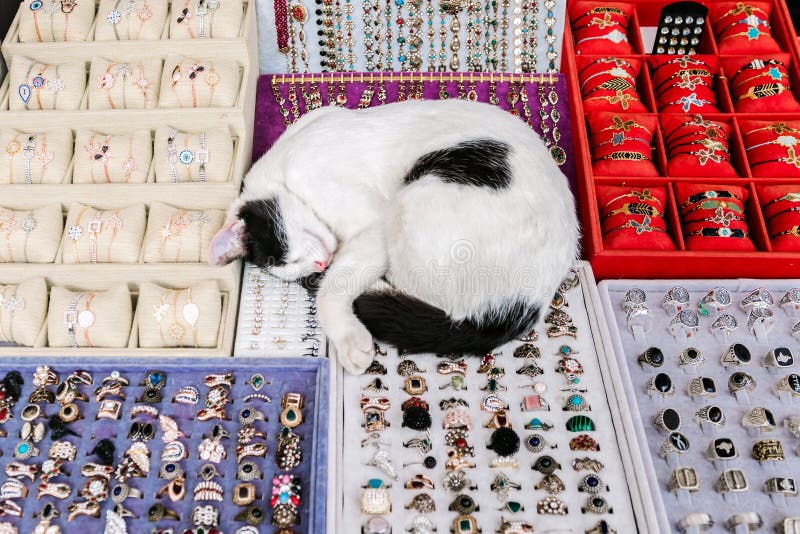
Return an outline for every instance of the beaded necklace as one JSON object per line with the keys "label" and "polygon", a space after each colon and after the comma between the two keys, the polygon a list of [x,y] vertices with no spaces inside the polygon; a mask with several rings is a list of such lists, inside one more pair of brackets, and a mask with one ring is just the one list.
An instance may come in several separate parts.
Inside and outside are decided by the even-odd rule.
{"label": "beaded necklace", "polygon": [[407,71],[407,57],[405,53],[405,41],[404,32],[405,20],[403,17],[403,12],[404,0],[394,0],[398,8],[398,12],[396,22],[398,26],[397,34],[398,52],[398,60],[401,64],[401,71]]}
{"label": "beaded necklace", "polygon": [[318,19],[318,24],[322,24],[319,32],[321,39],[319,43],[321,48],[320,54],[322,58],[321,64],[323,72],[335,70],[336,66],[335,58],[336,58],[335,44],[334,15],[333,0],[316,0],[322,3],[321,19]]}
{"label": "beaded necklace", "polygon": [[553,11],[556,4],[555,0],[544,0],[543,5],[547,11],[545,17],[545,24],[547,27],[545,39],[547,44],[547,50],[546,55],[548,62],[547,73],[554,73],[558,72],[556,61],[558,55],[555,49],[555,46],[557,38],[554,31],[554,27],[556,20]]}
{"label": "beaded necklace", "polygon": [[394,60],[392,48],[393,33],[392,32],[392,0],[386,0],[386,6],[384,11],[385,17],[385,23],[386,27],[385,31],[386,49],[385,71],[391,72],[393,69]]}
{"label": "beaded necklace", "polygon": [[[293,5],[288,4],[289,24],[289,32],[291,41],[292,57],[292,68],[291,72],[297,72],[296,56],[297,48],[296,40],[299,40],[300,48],[300,57],[304,68],[304,72],[309,72],[308,54],[306,41],[305,24],[308,18],[308,12],[304,5],[299,2]],[[295,24],[299,25],[299,29],[295,30]]]}
{"label": "beaded necklace", "polygon": [[482,8],[479,0],[475,0],[473,4],[475,17],[473,31],[473,51],[474,55],[473,60],[473,66],[476,71],[483,71],[481,47],[482,27]]}
{"label": "beaded necklace", "polygon": [[345,40],[344,40],[347,50],[346,60],[348,69],[351,72],[355,70],[355,63],[356,59],[354,51],[355,43],[355,38],[353,32],[355,25],[353,17],[354,9],[352,2],[352,0],[345,0],[344,13],[345,18],[344,22]]}
{"label": "beaded necklace", "polygon": [[438,71],[442,72],[446,70],[446,63],[448,55],[447,52],[447,36],[446,13],[444,6],[444,2],[440,2],[439,7],[440,26],[439,30],[440,44],[440,49],[438,57]]}
{"label": "beaded necklace", "polygon": [[373,5],[371,0],[363,0],[362,4],[363,12],[363,23],[366,69],[368,72],[372,72],[375,68],[375,52],[374,48],[375,44],[375,40],[373,36]]}
{"label": "beaded necklace", "polygon": [[486,71],[497,71],[498,61],[497,57],[498,53],[498,17],[499,17],[497,0],[486,0],[484,8],[485,20],[484,45],[484,58]]}
{"label": "beaded necklace", "polygon": [[473,62],[474,54],[474,49],[476,45],[475,41],[473,39],[473,31],[475,27],[475,22],[474,18],[475,10],[475,0],[471,0],[467,6],[467,39],[466,43],[467,51],[466,63],[468,71],[477,71]]}
{"label": "beaded necklace", "polygon": [[428,72],[436,72],[436,44],[435,40],[436,34],[436,30],[434,24],[434,20],[435,10],[433,4],[433,0],[427,0],[426,10],[427,18],[428,55]]}
{"label": "beaded necklace", "polygon": [[379,0],[375,0],[372,6],[374,12],[372,17],[374,28],[374,46],[377,59],[375,65],[375,70],[381,71],[383,68],[384,56],[382,46],[382,37],[383,22],[380,2]]}
{"label": "beaded necklace", "polygon": [[419,71],[422,65],[422,38],[420,32],[423,22],[422,18],[420,17],[423,0],[409,0],[409,17],[407,21],[408,31],[408,63],[411,71]]}
{"label": "beaded necklace", "polygon": [[499,68],[500,72],[506,72],[508,69],[508,60],[507,56],[508,48],[508,33],[509,23],[508,12],[510,5],[510,0],[502,0],[502,9],[500,23],[501,34],[500,43],[500,55]]}
{"label": "beaded necklace", "polygon": [[334,13],[335,43],[336,47],[335,58],[336,71],[344,71],[345,67],[344,50],[343,15],[341,4],[341,0],[335,0],[334,5]]}

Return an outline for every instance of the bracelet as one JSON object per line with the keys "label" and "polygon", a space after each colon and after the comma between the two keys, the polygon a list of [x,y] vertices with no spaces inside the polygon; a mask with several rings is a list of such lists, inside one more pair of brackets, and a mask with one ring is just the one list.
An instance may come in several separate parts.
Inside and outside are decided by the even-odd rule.
{"label": "bracelet", "polygon": [[741,229],[719,228],[702,228],[702,229],[690,232],[687,236],[700,235],[704,237],[742,238],[743,239],[748,237],[748,233]]}
{"label": "bracelet", "polygon": [[[572,31],[575,33],[580,30],[589,27],[596,26],[600,29],[604,29],[616,25],[620,26],[627,31],[628,25],[628,17],[623,13],[604,12],[603,17],[604,18],[594,17],[586,24],[578,26],[573,26]],[[613,20],[611,15],[617,15],[622,16],[624,20],[622,21]],[[573,25],[576,23],[573,20]]]}
{"label": "bracelet", "polygon": [[695,211],[710,209],[715,209],[722,208],[729,209],[738,213],[743,214],[743,207],[738,204],[724,200],[718,200],[705,200],[692,207],[689,211],[683,212],[683,206],[681,209],[683,215],[686,215]]}
{"label": "bracelet", "polygon": [[646,128],[640,124],[631,119],[624,121],[618,116],[612,116],[612,125],[606,127],[598,131],[601,132],[612,130],[616,131],[621,130],[626,132],[630,131],[630,127],[636,127],[642,130],[652,137],[653,133]]}
{"label": "bracelet", "polygon": [[769,65],[780,65],[786,67],[782,62],[773,59],[769,60],[755,59],[743,65],[730,79],[732,85],[740,75],[746,70],[761,69],[765,68]]}
{"label": "bracelet", "polygon": [[776,123],[770,125],[755,129],[745,133],[743,131],[743,136],[747,136],[754,133],[762,131],[770,130],[777,135],[780,135],[787,132],[792,133],[796,133],[800,134],[800,130],[789,126],[782,122]]}
{"label": "bracelet", "polygon": [[[699,145],[711,151],[722,151],[728,154],[729,148],[727,144],[713,138],[707,137],[703,137],[675,145],[669,143],[668,150],[672,156],[675,149],[684,146],[688,146]],[[678,153],[673,154],[677,155]]]}
{"label": "bracelet", "polygon": [[[764,76],[770,76],[771,79],[775,81],[782,81],[785,73],[788,79],[789,73],[783,65],[779,65],[775,66],[771,66],[766,72],[761,72],[751,77],[739,82],[732,86],[733,90],[751,81]],[[781,67],[784,67],[782,72]]]}
{"label": "bracelet", "polygon": [[751,168],[762,164],[771,163],[785,163],[793,166],[800,169],[800,155],[796,154],[794,148],[789,148],[787,151],[787,156],[763,161],[750,163]]}
{"label": "bracelet", "polygon": [[89,329],[95,322],[95,315],[90,308],[91,303],[97,293],[90,293],[87,297],[85,303],[85,308],[78,317],[78,323],[84,330],[84,338],[88,347],[93,347],[89,337]]}
{"label": "bracelet", "polygon": [[688,132],[675,138],[670,140],[669,136],[684,128],[679,126],[668,135],[664,137],[665,145],[669,148],[675,148],[679,146],[683,146],[684,143],[673,145],[677,141],[687,137],[702,136],[697,139],[686,144],[691,144],[699,141],[703,139],[713,140],[720,143],[725,142],[728,140],[727,134],[722,130],[717,130],[709,128]]}
{"label": "bracelet", "polygon": [[766,84],[762,84],[750,87],[747,93],[737,96],[736,103],[744,99],[751,99],[755,100],[761,98],[775,96],[789,90],[789,88],[781,84],[775,83],[770,83]]}
{"label": "bracelet", "polygon": [[703,66],[708,67],[704,61],[695,59],[688,55],[683,55],[683,56],[669,60],[659,65],[654,69],[652,73],[653,75],[664,66],[674,64],[679,64],[682,69],[687,69],[690,65]]}
{"label": "bracelet", "polygon": [[692,195],[680,206],[681,210],[689,205],[709,199],[734,199],[741,202],[740,198],[729,191],[721,190],[711,190]]}
{"label": "bracelet", "polygon": [[687,113],[691,111],[691,106],[694,105],[701,108],[705,105],[713,103],[708,100],[698,98],[696,93],[693,92],[687,96],[683,96],[678,100],[669,102],[665,105],[681,105],[683,112]]}
{"label": "bracelet", "polygon": [[651,217],[663,217],[663,214],[654,206],[644,203],[625,203],[619,208],[613,210],[605,214],[602,220],[605,220],[610,217],[618,214],[633,215],[643,215]]}
{"label": "bracelet", "polygon": [[90,257],[91,263],[95,264],[98,262],[97,249],[97,242],[98,236],[102,231],[102,219],[101,214],[102,212],[98,211],[92,220],[88,222],[87,229],[89,233],[90,251]]}
{"label": "bracelet", "polygon": [[627,141],[637,141],[643,143],[651,148],[652,140],[641,138],[636,137],[626,138],[623,132],[619,132],[613,134],[611,139],[591,146],[592,150],[608,144],[612,144],[614,146],[619,146],[623,144]]}
{"label": "bracelet", "polygon": [[200,149],[196,153],[196,160],[199,165],[199,174],[201,183],[206,181],[206,163],[208,163],[209,157],[209,153],[206,146],[206,132],[202,131],[199,135],[200,145]]}
{"label": "bracelet", "polygon": [[715,137],[718,135],[724,135],[723,139],[727,140],[728,136],[724,129],[724,124],[722,123],[711,120],[704,120],[701,115],[697,114],[693,120],[687,121],[678,126],[670,132],[664,136],[665,143],[669,143],[676,140],[669,141],[672,135],[673,135],[685,126],[695,125],[700,127],[705,130],[705,134],[709,137]]}
{"label": "bracelet", "polygon": [[651,226],[651,219],[649,216],[645,216],[641,223],[634,220],[629,220],[623,225],[614,228],[605,233],[606,234],[624,229],[631,228],[635,230],[637,236],[644,233],[657,232],[666,233],[666,230],[658,227]]}
{"label": "bracelet", "polygon": [[630,151],[616,151],[592,160],[592,164],[602,160],[629,161],[653,161],[646,155],[638,152]]}
{"label": "bracelet", "polygon": [[[713,75],[708,71],[701,69],[688,69],[678,71],[660,83],[654,90],[657,97],[674,87],[691,90],[695,90],[698,85],[706,86],[712,88],[712,83],[706,83],[705,77],[713,80]],[[682,78],[680,82],[671,84],[663,92],[661,89],[664,85],[676,78]],[[697,76],[694,78],[691,76]]]}
{"label": "bracelet", "polygon": [[800,192],[790,192],[778,198],[773,199],[762,206],[762,209],[764,209],[771,205],[775,203],[784,201],[793,203],[800,202]]}
{"label": "bracelet", "polygon": [[608,6],[599,6],[593,8],[586,12],[582,14],[572,21],[573,25],[585,17],[592,15],[601,13],[606,14],[604,13],[614,14],[622,16],[627,19],[628,15],[625,11],[619,8]]}
{"label": "bracelet", "polygon": [[169,130],[167,142],[167,159],[169,163],[173,182],[178,182],[177,166],[176,165],[178,160],[177,149],[175,143],[175,138],[177,135],[177,130],[173,128]]}
{"label": "bracelet", "polygon": [[75,327],[77,324],[77,304],[83,293],[73,296],[67,309],[64,313],[64,322],[67,329],[68,337],[71,347],[72,348],[78,348],[77,340],[75,334]]}
{"label": "bracelet", "polygon": [[725,212],[723,208],[718,208],[715,212],[715,216],[710,218],[706,217],[707,218],[696,219],[683,221],[685,224],[699,222],[710,222],[721,225],[725,227],[729,226],[731,221],[744,221],[745,219],[737,215],[733,211]]}
{"label": "bracelet", "polygon": [[718,164],[724,161],[730,161],[727,152],[720,154],[715,154],[713,149],[711,150],[702,149],[695,151],[685,151],[674,153],[670,153],[670,158],[676,157],[680,155],[688,155],[697,156],[701,166],[704,166],[709,160]]}
{"label": "bracelet", "polygon": [[660,205],[662,205],[661,201],[657,198],[652,195],[649,189],[646,188],[641,191],[632,190],[626,193],[617,196],[613,198],[606,203],[603,208],[604,209],[616,201],[628,197],[635,197],[641,202],[646,200],[656,202]]}
{"label": "bracelet", "polygon": [[775,234],[772,234],[769,236],[771,240],[776,237],[787,235],[795,237],[800,237],[800,226],[796,225],[788,229]]}
{"label": "bracelet", "polygon": [[622,42],[628,42],[627,35],[616,28],[607,34],[595,36],[587,37],[582,39],[576,43],[576,47],[585,41],[602,39],[603,40],[608,40],[618,44]]}
{"label": "bracelet", "polygon": [[[734,21],[724,28],[720,30],[715,30],[715,35],[719,38],[723,36],[726,31],[735,26],[740,24],[744,24],[748,26],[757,26],[762,25],[767,28],[771,28],[771,27],[768,21],[757,17],[754,15],[750,15],[744,18]],[[721,23],[724,19],[720,19]]]}
{"label": "bracelet", "polygon": [[22,153],[24,168],[25,184],[32,184],[31,169],[31,161],[35,156],[36,143],[34,135],[30,135],[23,148]]}
{"label": "bracelet", "polygon": [[621,67],[616,67],[609,69],[600,71],[591,75],[584,80],[583,81],[580,88],[582,93],[589,80],[595,77],[606,74],[616,78],[626,78],[632,80],[636,80],[633,74],[625,69]]}
{"label": "bracelet", "polygon": [[766,142],[755,145],[750,146],[746,148],[746,152],[764,146],[773,144],[788,148],[793,147],[799,143],[800,143],[800,139],[794,136],[784,135],[771,140]]}
{"label": "bracelet", "polygon": [[796,212],[800,212],[800,206],[794,206],[778,212],[774,214],[765,220],[768,222],[781,215],[785,213]]}
{"label": "bracelet", "polygon": [[635,85],[626,79],[617,77],[618,78],[612,78],[601,83],[593,87],[588,93],[584,94],[582,92],[582,97],[585,97],[597,91],[606,90],[620,92],[631,89],[635,89]]}
{"label": "bracelet", "polygon": [[627,67],[630,71],[634,71],[633,67],[631,63],[624,59],[616,58],[600,58],[590,63],[582,68],[578,73],[579,80],[582,77],[584,72],[591,67],[597,64],[613,64],[617,67]]}
{"label": "bracelet", "polygon": [[722,21],[727,17],[731,15],[736,15],[744,13],[749,16],[753,14],[753,12],[759,12],[766,17],[768,17],[767,13],[761,9],[755,6],[751,5],[746,5],[740,2],[741,3],[737,3],[736,7],[731,9],[722,15],[719,20]]}
{"label": "bracelet", "polygon": [[630,102],[634,101],[639,102],[639,96],[634,92],[635,96],[625,93],[621,90],[617,90],[614,96],[607,95],[603,96],[597,96],[586,99],[584,101],[599,99],[607,100],[611,105],[619,103],[623,111],[626,110],[630,107]]}

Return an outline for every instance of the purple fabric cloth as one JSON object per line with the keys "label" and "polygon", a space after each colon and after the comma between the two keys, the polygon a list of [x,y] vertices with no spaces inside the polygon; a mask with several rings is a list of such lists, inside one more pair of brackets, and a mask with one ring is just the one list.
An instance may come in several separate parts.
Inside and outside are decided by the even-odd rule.
{"label": "purple fabric cloth", "polygon": [[[253,156],[254,161],[266,152],[283,132],[285,128],[280,108],[271,87],[271,75],[262,75],[259,80],[254,125]],[[567,177],[574,193],[576,189],[576,178],[566,81],[564,75],[554,75],[558,100],[556,107],[560,115],[558,126],[561,133],[559,144],[567,153],[567,162],[560,168]],[[362,94],[369,84],[355,81],[345,83],[347,99],[346,107],[353,109],[357,107]],[[531,122],[536,132],[540,134],[539,123],[539,101],[536,83],[526,83],[531,111]],[[424,99],[439,99],[439,81],[426,81],[424,85]],[[500,101],[499,106],[504,109],[510,109],[506,99],[510,82],[497,82],[497,95]],[[479,102],[489,102],[489,82],[475,82],[475,88]],[[396,102],[400,82],[386,82],[387,103]],[[284,109],[292,109],[288,100],[289,84],[278,84],[285,102]],[[304,85],[297,83],[300,116],[306,112],[305,102],[301,94]],[[328,82],[318,84],[324,104],[328,104]],[[458,97],[458,84],[454,82],[447,82],[447,88],[451,98]],[[379,105],[377,95],[373,95],[371,106]],[[519,101],[516,105],[517,112],[522,115],[522,105]],[[469,83],[465,81],[464,86],[469,91]],[[338,94],[339,88],[338,82],[335,87]],[[546,94],[550,92],[544,83]],[[444,74],[445,78],[450,78],[450,74]],[[548,120],[548,123],[552,129],[552,121]],[[358,78],[359,74],[354,74],[354,78]],[[404,81],[403,85],[411,85]]]}

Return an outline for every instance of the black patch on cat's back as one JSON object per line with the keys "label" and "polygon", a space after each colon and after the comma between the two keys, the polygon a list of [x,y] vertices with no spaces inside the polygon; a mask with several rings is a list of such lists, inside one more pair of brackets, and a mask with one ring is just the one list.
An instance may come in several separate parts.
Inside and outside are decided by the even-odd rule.
{"label": "black patch on cat's back", "polygon": [[285,232],[279,204],[276,198],[246,201],[240,209],[239,218],[245,222],[245,233],[243,240],[246,252],[245,259],[260,267],[281,265],[285,264],[288,248],[288,240]]}
{"label": "black patch on cat's back", "polygon": [[503,142],[490,139],[476,139],[460,143],[452,147],[434,151],[424,155],[417,160],[404,179],[404,183],[408,185],[428,174],[436,176],[448,183],[489,188],[496,190],[507,188],[510,184],[512,178],[508,157],[511,149],[509,145]]}

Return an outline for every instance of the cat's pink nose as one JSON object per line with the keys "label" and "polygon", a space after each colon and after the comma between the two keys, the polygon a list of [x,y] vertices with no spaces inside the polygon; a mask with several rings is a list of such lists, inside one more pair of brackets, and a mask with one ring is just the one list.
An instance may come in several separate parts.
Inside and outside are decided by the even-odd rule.
{"label": "cat's pink nose", "polygon": [[315,261],[314,264],[317,272],[324,272],[326,269],[328,265],[328,261]]}

